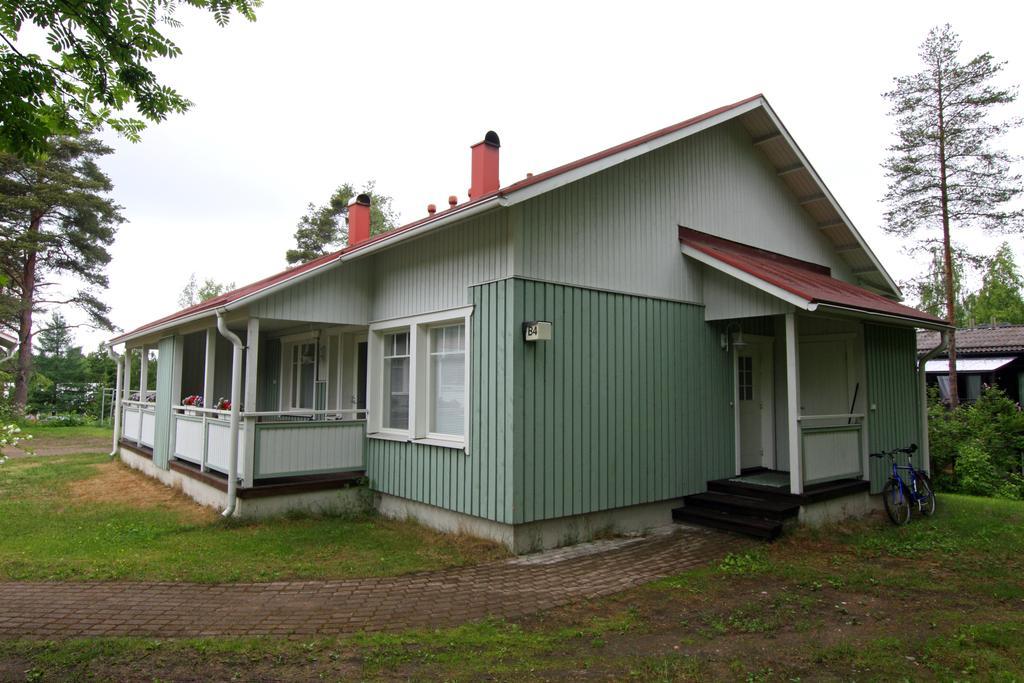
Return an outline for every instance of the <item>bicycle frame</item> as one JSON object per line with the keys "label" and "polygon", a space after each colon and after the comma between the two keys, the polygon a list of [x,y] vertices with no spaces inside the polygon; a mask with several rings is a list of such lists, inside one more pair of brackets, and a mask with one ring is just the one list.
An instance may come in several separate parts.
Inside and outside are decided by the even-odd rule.
{"label": "bicycle frame", "polygon": [[[911,454],[906,452],[907,461],[907,465],[901,465],[897,464],[895,451],[886,453],[891,462],[891,477],[895,481],[899,494],[901,503],[904,496],[904,487],[909,491],[911,502],[918,503],[928,497],[917,490],[918,475],[918,471],[913,466]],[[910,480],[909,485],[905,482],[900,472],[908,472]]]}

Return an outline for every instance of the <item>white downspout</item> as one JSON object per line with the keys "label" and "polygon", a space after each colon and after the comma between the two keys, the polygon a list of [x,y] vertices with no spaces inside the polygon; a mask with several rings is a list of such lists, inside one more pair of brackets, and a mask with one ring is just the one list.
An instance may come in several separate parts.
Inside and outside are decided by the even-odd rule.
{"label": "white downspout", "polygon": [[941,330],[939,344],[928,352],[920,359],[918,364],[919,386],[921,406],[921,436],[922,468],[930,473],[930,453],[927,395],[926,363],[944,350],[948,342],[947,332]]}
{"label": "white downspout", "polygon": [[115,362],[116,368],[116,376],[114,400],[114,417],[112,450],[109,457],[113,458],[118,456],[121,425],[122,404],[123,394],[122,388],[123,380],[123,369],[125,356],[116,354],[111,346],[107,346],[107,350],[108,356]]}
{"label": "white downspout", "polygon": [[232,363],[232,373],[228,469],[228,495],[227,506],[222,515],[230,518],[234,513],[237,500],[238,442],[240,415],[242,353],[244,346],[239,337],[228,329],[222,311],[217,311],[217,328],[221,335],[233,344]]}

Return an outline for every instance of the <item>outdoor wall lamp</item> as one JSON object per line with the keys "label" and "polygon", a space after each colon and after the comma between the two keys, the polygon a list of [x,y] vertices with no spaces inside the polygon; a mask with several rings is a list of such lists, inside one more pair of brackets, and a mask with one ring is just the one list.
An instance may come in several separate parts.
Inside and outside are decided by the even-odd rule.
{"label": "outdoor wall lamp", "polygon": [[[739,323],[733,322],[727,325],[725,332],[720,335],[720,345],[723,350],[728,351],[731,345],[734,348],[741,348],[747,346],[747,342],[744,341],[742,329]],[[729,331],[735,327],[735,334],[731,335]]]}

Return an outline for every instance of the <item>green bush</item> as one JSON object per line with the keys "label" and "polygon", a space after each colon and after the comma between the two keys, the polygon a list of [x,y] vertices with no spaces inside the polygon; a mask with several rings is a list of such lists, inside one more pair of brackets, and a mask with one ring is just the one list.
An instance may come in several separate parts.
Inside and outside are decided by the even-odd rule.
{"label": "green bush", "polygon": [[937,390],[929,394],[929,439],[934,483],[939,490],[986,496],[1019,499],[1024,497],[1024,412],[997,387],[986,387],[979,399],[973,403],[960,406],[957,410],[948,410],[938,398]]}

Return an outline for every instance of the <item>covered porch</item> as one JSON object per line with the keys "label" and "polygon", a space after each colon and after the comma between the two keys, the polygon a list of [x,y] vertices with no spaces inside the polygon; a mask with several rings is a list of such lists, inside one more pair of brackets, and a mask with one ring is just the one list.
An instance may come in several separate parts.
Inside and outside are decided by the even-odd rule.
{"label": "covered porch", "polygon": [[[225,321],[221,332],[214,318],[126,342],[123,377],[118,388],[121,445],[150,460],[156,468],[174,471],[217,488],[226,487],[231,466],[233,411],[237,418],[237,486],[242,497],[246,490],[279,489],[318,482],[339,484],[363,478],[366,405],[366,325],[304,322],[236,314]],[[140,377],[131,377],[131,355],[141,354]],[[232,406],[233,390],[238,398]]]}
{"label": "covered porch", "polygon": [[916,328],[946,330],[945,322],[834,276],[828,268],[681,228],[682,254],[702,264],[706,320],[720,330],[722,351],[731,355],[734,366],[735,476],[728,481],[806,500],[821,492],[841,493],[843,489],[880,491],[886,477],[881,464],[868,458],[870,452],[918,443],[917,466],[928,468],[927,428],[924,395],[924,368],[916,357]]}

